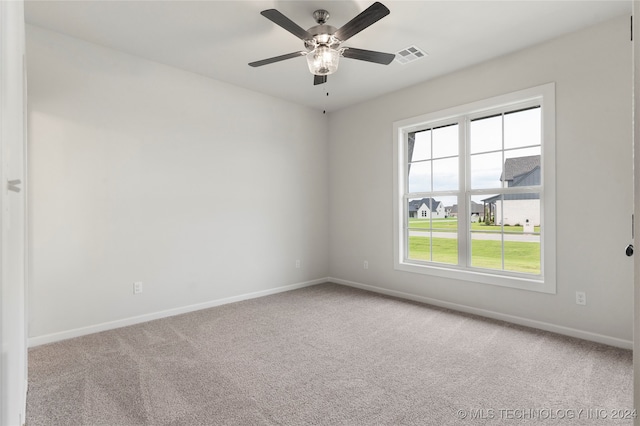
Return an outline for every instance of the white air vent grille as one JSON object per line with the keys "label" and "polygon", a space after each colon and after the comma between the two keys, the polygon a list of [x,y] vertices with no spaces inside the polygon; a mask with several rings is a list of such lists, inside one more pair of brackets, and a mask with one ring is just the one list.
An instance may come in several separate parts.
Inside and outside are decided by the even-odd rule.
{"label": "white air vent grille", "polygon": [[397,52],[394,60],[402,64],[407,64],[416,60],[426,57],[427,53],[415,46],[411,46]]}

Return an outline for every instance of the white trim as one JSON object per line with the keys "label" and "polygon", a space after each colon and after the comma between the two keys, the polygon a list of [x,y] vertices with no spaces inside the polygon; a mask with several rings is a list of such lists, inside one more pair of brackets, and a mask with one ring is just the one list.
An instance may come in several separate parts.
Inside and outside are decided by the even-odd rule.
{"label": "white trim", "polygon": [[[434,126],[456,119],[461,115],[470,116],[481,113],[500,111],[512,105],[518,105],[523,104],[531,100],[539,99],[541,94],[547,94],[550,90],[555,93],[555,83],[552,82],[538,86],[465,104],[434,112],[425,114],[394,122],[394,128],[401,128],[407,132],[418,131],[425,127]],[[486,104],[491,104],[492,108],[488,109]]]}
{"label": "white trim", "polygon": [[[0,1],[0,176],[2,183],[0,198],[0,276],[0,342],[3,350],[0,364],[0,425],[17,425],[23,423],[26,415],[27,372],[25,270],[26,237],[25,198],[25,168],[26,158],[22,158],[26,148],[25,135],[26,111],[24,62],[25,48],[24,5],[23,0],[13,1]],[[23,182],[21,194],[8,193],[5,182],[10,179],[19,179]]]}
{"label": "white trim", "polygon": [[[394,269],[409,272],[507,287],[552,294],[556,294],[556,287],[555,162],[555,82],[542,85],[394,122],[393,128],[393,231]],[[406,204],[407,176],[399,171],[405,170],[406,152],[404,143],[408,133],[441,123],[457,121],[460,126],[460,117],[480,116],[514,106],[530,104],[534,101],[542,106],[542,187],[523,189],[539,191],[541,200],[541,219],[544,230],[541,235],[541,274],[532,276],[526,274],[497,270],[481,270],[462,264],[461,260],[469,260],[467,239],[459,237],[459,265],[441,265],[407,260],[404,235],[406,226],[404,210]],[[470,194],[483,191],[471,190],[467,165],[465,169],[465,183],[460,179],[460,185],[465,188],[458,197],[458,209],[469,201]],[[467,148],[461,141],[459,149],[460,159],[467,156]],[[514,191],[506,188],[486,190],[492,193],[508,193]],[[468,231],[466,225],[459,225],[459,235],[467,235]],[[464,170],[459,166],[460,173]]]}
{"label": "white trim", "polygon": [[492,274],[493,270],[443,264],[439,266],[435,264],[420,264],[418,260],[410,263],[400,262],[396,264],[395,269],[401,271],[466,281],[497,286],[513,288],[551,294],[556,294],[555,283],[553,287],[549,286],[547,282],[543,281],[537,277],[529,278],[506,271],[497,271]]}
{"label": "white trim", "polygon": [[[635,0],[633,4],[632,23],[632,54],[633,64],[632,85],[633,89],[632,114],[633,148],[633,158],[634,166],[633,173],[634,185],[633,189],[634,199],[634,243],[636,250],[640,249],[640,116],[640,1]],[[635,254],[636,259],[633,260],[634,268],[634,288],[633,299],[634,313],[633,330],[634,340],[633,363],[633,408],[640,409],[640,262],[637,258],[640,252]]]}
{"label": "white trim", "polygon": [[567,336],[604,344],[625,349],[632,349],[633,345],[633,341],[613,337],[591,332],[531,319],[502,313],[473,307],[403,292],[378,287],[351,281],[330,277],[326,279],[330,282],[399,298],[415,301],[456,311],[478,315],[484,317],[551,332]]}
{"label": "white trim", "polygon": [[232,303],[261,297],[302,288],[327,282],[329,278],[321,278],[313,280],[297,283],[274,288],[210,301],[166,310],[123,319],[93,325],[50,334],[39,336],[29,338],[28,343],[29,348],[99,332],[106,331],[159,319],[196,311]]}

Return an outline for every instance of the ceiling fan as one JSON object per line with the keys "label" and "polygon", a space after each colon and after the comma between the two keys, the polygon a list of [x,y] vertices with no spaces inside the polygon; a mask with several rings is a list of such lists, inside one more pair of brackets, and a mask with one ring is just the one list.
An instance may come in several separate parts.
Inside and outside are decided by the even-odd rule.
{"label": "ceiling fan", "polygon": [[299,51],[249,63],[253,68],[301,56],[306,56],[310,72],[314,75],[314,85],[325,83],[328,75],[334,73],[338,67],[339,58],[342,57],[387,65],[393,61],[396,55],[382,52],[346,47],[340,47],[342,43],[389,14],[389,9],[379,2],[375,2],[339,29],[326,24],[330,14],[324,9],[315,10],[313,16],[318,25],[305,30],[299,26],[276,9],[270,9],[260,12],[264,16],[302,40],[304,44],[305,50]]}

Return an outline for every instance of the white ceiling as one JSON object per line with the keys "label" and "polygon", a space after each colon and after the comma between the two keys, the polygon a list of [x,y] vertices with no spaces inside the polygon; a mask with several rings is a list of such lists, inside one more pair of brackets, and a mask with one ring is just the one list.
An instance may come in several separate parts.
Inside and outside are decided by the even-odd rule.
{"label": "white ceiling", "polygon": [[299,39],[260,15],[260,11],[274,7],[305,29],[315,25],[312,14],[315,9],[326,8],[331,16],[328,23],[338,28],[369,6],[374,1],[305,1],[26,1],[26,22],[175,67],[312,107],[332,111],[388,93],[558,36],[618,16],[632,13],[632,0],[494,1],[381,1],[392,11],[389,15],[344,43],[344,46],[394,53],[415,44],[430,56],[405,65],[394,62],[387,66],[343,58],[336,74],[330,75],[327,84],[314,86],[304,58],[297,58],[256,68],[248,67],[249,62],[300,50],[304,47]]}

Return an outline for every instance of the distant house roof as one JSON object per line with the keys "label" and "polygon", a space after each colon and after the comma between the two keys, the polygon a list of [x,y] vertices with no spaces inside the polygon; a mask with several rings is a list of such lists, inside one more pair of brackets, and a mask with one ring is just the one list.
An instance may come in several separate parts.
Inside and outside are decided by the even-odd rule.
{"label": "distant house roof", "polygon": [[[507,201],[519,200],[523,200],[540,199],[539,193],[525,193],[521,194],[504,194],[502,200]],[[501,199],[501,195],[497,195],[483,200],[483,202],[488,203],[493,203]]]}
{"label": "distant house roof", "polygon": [[540,163],[541,155],[532,155],[534,156],[529,156],[513,158],[509,158],[505,160],[505,169],[500,178],[501,181],[511,181],[521,176],[529,173],[535,169],[540,167]]}
{"label": "distant house roof", "polygon": [[433,212],[435,212],[439,206],[440,202],[434,199],[430,198],[422,198],[424,199],[410,201],[409,206],[409,211],[414,212],[418,211],[422,204],[426,204],[429,209]]}
{"label": "distant house roof", "polygon": [[[483,214],[484,212],[484,206],[481,204],[471,201],[471,214]],[[454,205],[450,207],[450,212],[454,214],[458,214],[458,206],[459,205],[455,204]]]}
{"label": "distant house roof", "polygon": [[[513,158],[509,158],[505,160],[505,170],[500,179],[502,181],[507,181],[510,187],[536,185],[540,185],[540,155],[529,156]],[[511,200],[539,199],[539,194],[535,193],[528,193],[524,194],[505,194],[502,196],[498,195],[481,200],[485,203],[492,203],[501,199],[506,201]]]}
{"label": "distant house roof", "polygon": [[481,204],[471,201],[471,213],[474,214],[483,214],[484,212],[484,206]]}
{"label": "distant house roof", "polygon": [[538,166],[528,172],[515,176],[513,180],[511,181],[509,186],[512,187],[534,185],[539,185],[541,180],[540,179],[540,167]]}

